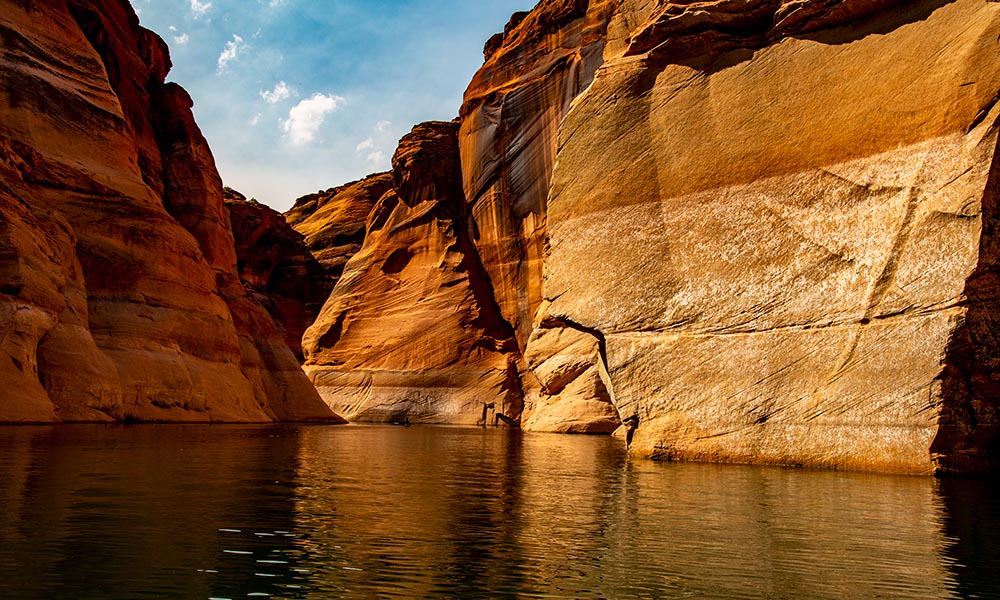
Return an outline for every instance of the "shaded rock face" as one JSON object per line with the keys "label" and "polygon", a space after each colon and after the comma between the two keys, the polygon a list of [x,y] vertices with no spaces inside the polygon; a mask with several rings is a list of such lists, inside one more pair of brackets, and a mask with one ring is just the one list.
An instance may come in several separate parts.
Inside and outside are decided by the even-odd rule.
{"label": "shaded rock face", "polygon": [[301,342],[304,332],[315,320],[334,286],[334,281],[305,245],[304,238],[286,222],[284,215],[237,192],[227,188],[224,195],[232,226],[235,243],[239,278],[257,301],[264,306],[282,331],[286,343],[299,360],[303,360]]}
{"label": "shaded rock face", "polygon": [[602,67],[563,121],[548,203],[549,254],[545,260],[547,316],[602,334],[611,395],[622,417],[634,423],[633,451],[662,458],[789,464],[918,473],[996,469],[998,376],[996,253],[997,128],[1000,69],[995,43],[1000,36],[1000,5],[976,0],[895,2],[718,2],[670,3],[625,0],[611,19]]}
{"label": "shaded rock face", "polygon": [[0,184],[0,267],[2,271],[0,377],[12,384],[0,404],[1,421],[106,420],[173,421],[268,421],[276,419],[337,420],[311,387],[269,316],[239,282],[229,218],[222,201],[222,187],[210,152],[191,115],[191,100],[179,87],[163,83],[170,64],[163,41],[140,27],[128,2],[75,0],[65,3],[26,3],[0,1]]}
{"label": "shaded rock face", "polygon": [[306,333],[303,342],[307,360],[305,369],[331,409],[354,421],[474,424],[488,411],[483,406],[493,404],[489,419],[497,412],[516,422],[520,415],[522,398],[517,367],[518,353],[513,331],[494,302],[491,285],[467,232],[469,216],[461,186],[457,123],[424,123],[403,138],[393,158],[392,189],[384,194],[368,217],[364,246],[351,258],[316,323]]}

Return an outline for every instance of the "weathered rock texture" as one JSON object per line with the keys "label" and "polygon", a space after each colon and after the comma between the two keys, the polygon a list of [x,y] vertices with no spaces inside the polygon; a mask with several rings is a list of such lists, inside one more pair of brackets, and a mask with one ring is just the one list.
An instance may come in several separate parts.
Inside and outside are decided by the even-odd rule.
{"label": "weathered rock texture", "polygon": [[141,26],[125,0],[75,0],[39,3],[4,0],[0,2],[0,302],[0,376],[6,388],[0,401],[0,421],[109,420],[174,421],[267,421],[275,419],[337,419],[311,387],[269,316],[239,282],[229,218],[222,201],[222,186],[210,152],[191,115],[191,100],[179,86],[163,83],[170,65],[165,43]]}
{"label": "weathered rock texture", "polygon": [[320,264],[305,245],[303,236],[290,226],[282,214],[227,187],[224,194],[234,236],[239,276],[243,284],[260,304],[266,308],[284,335],[284,340],[300,361],[303,360],[301,342],[304,332],[315,320],[333,288],[335,281]]}
{"label": "weathered rock texture", "polygon": [[[625,421],[634,452],[661,458],[804,465],[916,473],[992,470],[998,465],[1000,380],[996,222],[1000,169],[996,161],[1000,89],[1000,4],[983,0],[715,0],[691,3],[656,0],[545,0],[529,13],[520,13],[485,47],[486,61],[467,92],[459,123],[460,168],[440,160],[420,180],[461,172],[465,208],[434,214],[452,195],[434,194],[436,205],[386,196],[370,220],[374,225],[308,341],[313,377],[333,395],[372,398],[400,413],[425,401],[412,375],[435,363],[442,382],[458,359],[413,360],[419,352],[444,355],[469,340],[453,325],[463,282],[441,295],[454,261],[418,257],[415,246],[440,253],[467,237],[472,246],[459,246],[489,278],[467,277],[490,285],[500,322],[508,323],[514,342],[500,344],[524,395],[521,422],[526,428],[551,431],[607,431]],[[376,372],[408,373],[388,386],[352,370],[377,358]],[[409,176],[404,160],[394,165],[396,187]],[[393,315],[393,321],[354,321],[360,315]],[[433,323],[449,333],[421,336]],[[405,225],[384,227],[389,214]]]}
{"label": "weathered rock texture", "polygon": [[396,421],[473,424],[484,414],[484,405],[492,403],[494,412],[517,418],[521,411],[521,393],[516,362],[518,355],[513,330],[500,315],[491,286],[467,231],[469,217],[461,185],[457,123],[425,123],[403,138],[393,158],[392,188],[385,192],[368,218],[364,246],[351,258],[316,324],[306,332],[303,344],[307,359],[306,370],[329,406],[353,421]]}
{"label": "weathered rock texture", "polygon": [[1000,90],[1000,5],[979,0],[892,2],[672,2],[622,1],[611,22],[603,67],[563,121],[548,205],[550,244],[544,289],[549,317],[601,333],[614,402],[623,418],[638,419],[632,449],[654,457],[805,465],[912,472],[987,470],[996,467],[998,381],[996,204],[1000,172],[995,161]]}

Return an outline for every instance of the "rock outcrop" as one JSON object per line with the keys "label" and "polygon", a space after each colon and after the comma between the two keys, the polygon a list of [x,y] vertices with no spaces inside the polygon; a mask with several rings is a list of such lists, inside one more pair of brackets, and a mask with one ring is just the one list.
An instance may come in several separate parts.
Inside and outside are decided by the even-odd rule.
{"label": "rock outcrop", "polygon": [[334,282],[341,276],[348,261],[360,250],[365,238],[366,224],[369,216],[379,201],[388,192],[392,190],[392,173],[377,173],[362,180],[299,198],[285,216],[289,224],[305,238],[306,246],[323,266]]}
{"label": "rock outcrop", "polygon": [[0,404],[0,421],[205,421],[338,420],[310,385],[271,319],[239,282],[229,218],[222,201],[222,187],[210,150],[193,120],[190,97],[178,86],[164,83],[170,64],[164,42],[141,26],[125,0],[32,3],[0,1],[0,185],[0,307],[0,373],[7,388]]}
{"label": "rock outcrop", "polygon": [[351,258],[315,325],[305,334],[306,371],[328,404],[337,412],[354,421],[475,424],[493,404],[490,420],[496,412],[515,421],[521,414],[521,394],[514,334],[494,303],[494,293],[468,233],[468,210],[462,190],[457,123],[424,123],[403,138],[393,158],[392,189],[385,192],[367,219],[364,247]]}
{"label": "rock outcrop", "polygon": [[986,470],[997,467],[998,376],[996,252],[997,130],[1000,90],[1000,4],[979,1],[845,2],[622,2],[610,24],[604,64],[563,121],[548,207],[550,244],[544,290],[548,316],[601,333],[613,399],[622,416],[635,424],[633,451],[658,458],[791,464],[917,473]]}

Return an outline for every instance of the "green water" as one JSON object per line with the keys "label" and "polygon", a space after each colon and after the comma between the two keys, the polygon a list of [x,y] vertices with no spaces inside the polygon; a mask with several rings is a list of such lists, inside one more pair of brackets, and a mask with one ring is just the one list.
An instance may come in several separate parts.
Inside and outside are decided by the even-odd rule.
{"label": "green water", "polygon": [[0,428],[0,598],[119,599],[166,598],[609,598],[828,599],[851,598],[1000,598],[1000,490],[995,483],[729,466],[662,464],[627,458],[621,443],[613,439],[530,434],[505,430],[373,427],[77,426]]}

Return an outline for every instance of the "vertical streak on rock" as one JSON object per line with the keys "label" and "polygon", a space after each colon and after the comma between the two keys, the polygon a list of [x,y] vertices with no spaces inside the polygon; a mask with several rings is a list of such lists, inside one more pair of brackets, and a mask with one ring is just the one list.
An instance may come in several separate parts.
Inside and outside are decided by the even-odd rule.
{"label": "vertical streak on rock", "polygon": [[[485,44],[485,63],[468,87],[462,109],[461,146],[465,195],[470,208],[469,233],[484,270],[494,285],[493,297],[503,319],[512,325],[519,348],[526,350],[531,341],[545,339],[533,352],[537,365],[547,362],[539,353],[560,353],[552,344],[560,340],[576,343],[574,335],[533,336],[532,331],[545,316],[538,313],[543,301],[543,267],[548,244],[547,207],[550,179],[556,159],[558,130],[574,99],[589,85],[602,59],[606,31],[615,3],[605,1],[557,0],[541,3],[531,13],[516,13],[502,32]],[[525,362],[518,361],[523,393],[527,399],[526,425],[534,430],[592,432],[607,430],[618,418],[594,370],[579,375],[584,378],[555,398],[542,391]],[[555,362],[577,356],[595,357],[577,348]]]}

